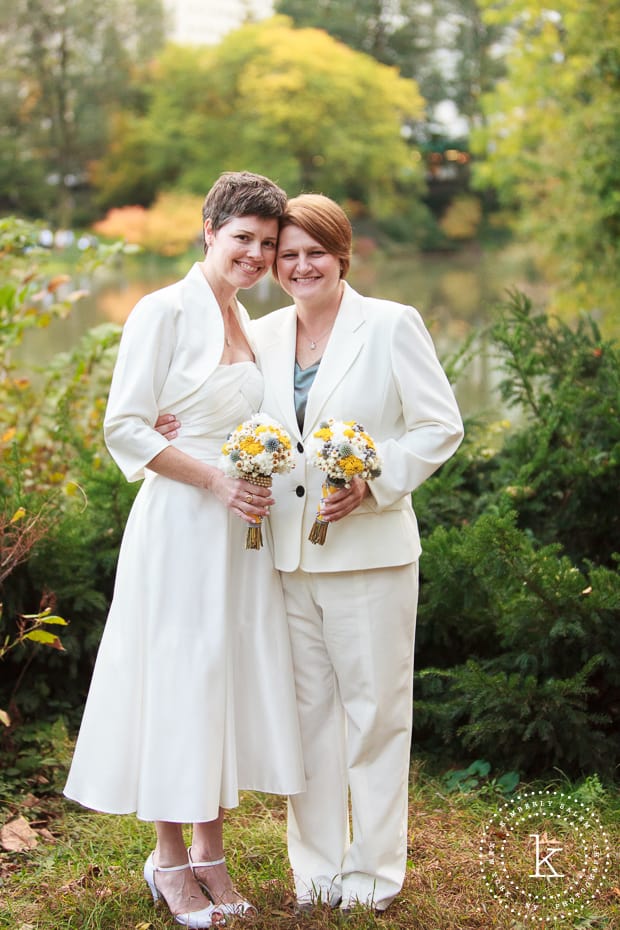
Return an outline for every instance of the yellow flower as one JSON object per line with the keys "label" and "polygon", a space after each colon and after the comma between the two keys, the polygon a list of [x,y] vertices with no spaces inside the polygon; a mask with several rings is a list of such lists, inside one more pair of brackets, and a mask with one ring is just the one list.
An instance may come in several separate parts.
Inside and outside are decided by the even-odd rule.
{"label": "yellow flower", "polygon": [[326,441],[330,440],[332,437],[332,432],[327,426],[316,431],[313,436],[319,439]]}
{"label": "yellow flower", "polygon": [[241,449],[251,456],[255,456],[260,454],[264,451],[261,443],[249,436],[248,438],[242,439],[239,444]]}
{"label": "yellow flower", "polygon": [[366,443],[370,448],[375,449],[375,444],[371,437],[365,432],[361,432],[360,437],[364,439]]}
{"label": "yellow flower", "polygon": [[338,464],[347,478],[351,477],[363,471],[363,462],[357,457],[353,455],[350,455],[339,459]]}
{"label": "yellow flower", "polygon": [[352,429],[347,429],[343,431],[344,436],[351,438],[355,438],[355,431]]}

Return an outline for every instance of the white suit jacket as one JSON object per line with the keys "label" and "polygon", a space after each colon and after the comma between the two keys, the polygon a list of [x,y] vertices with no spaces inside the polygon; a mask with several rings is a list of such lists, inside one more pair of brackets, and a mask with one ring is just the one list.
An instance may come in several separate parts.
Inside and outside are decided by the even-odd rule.
{"label": "white suit jacket", "polygon": [[[144,466],[169,445],[168,440],[155,431],[154,425],[159,413],[174,413],[182,419],[185,403],[206,380],[219,364],[224,346],[224,327],[219,305],[197,262],[183,279],[144,297],[138,302],[125,323],[111,385],[104,423],[104,435],[109,451],[129,481],[134,481],[144,477]],[[239,304],[239,323],[247,331],[250,320],[244,308]]]}
{"label": "white suit jacket", "polygon": [[[420,315],[414,308],[388,301],[362,296],[345,283],[344,296],[327,346],[308,397],[303,432],[298,427],[294,403],[294,369],[296,334],[295,307],[279,309],[252,323],[252,339],[265,380],[263,410],[281,423],[292,436],[296,462],[291,474],[274,477],[274,504],[270,518],[276,568],[285,571],[303,570],[331,572],[399,565],[417,561],[422,550],[410,493],[454,453],[463,438],[463,426],[454,395]],[[308,540],[321,492],[323,473],[306,462],[303,443],[326,417],[360,422],[376,442],[383,462],[381,477],[369,482],[370,494],[352,514],[329,526],[325,545],[315,545]]]}

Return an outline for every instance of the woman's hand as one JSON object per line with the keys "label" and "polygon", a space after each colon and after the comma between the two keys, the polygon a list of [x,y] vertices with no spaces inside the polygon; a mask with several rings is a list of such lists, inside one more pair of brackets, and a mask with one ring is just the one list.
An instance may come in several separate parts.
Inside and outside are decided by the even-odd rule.
{"label": "woman's hand", "polygon": [[155,430],[159,432],[163,436],[170,441],[177,437],[181,425],[174,415],[170,414],[160,414],[154,426]]}
{"label": "woman's hand", "polygon": [[270,506],[275,502],[270,488],[254,485],[243,479],[232,478],[228,477],[219,469],[213,468],[207,488],[227,507],[235,514],[251,525],[256,523],[255,517],[263,517],[268,515]]}
{"label": "woman's hand", "polygon": [[[207,466],[209,471],[204,486],[213,494],[228,508],[239,517],[250,524],[255,524],[255,517],[263,517],[268,515],[270,506],[275,502],[270,489],[253,485],[243,479],[232,478],[228,477],[218,468],[214,466]],[[160,434],[169,440],[176,438],[181,425],[174,415],[170,414],[159,415],[154,427]]]}
{"label": "woman's hand", "polygon": [[368,496],[370,492],[367,483],[360,478],[354,476],[349,487],[340,489],[321,501],[321,514],[324,519],[329,522],[336,522],[349,514],[357,508],[364,498]]}

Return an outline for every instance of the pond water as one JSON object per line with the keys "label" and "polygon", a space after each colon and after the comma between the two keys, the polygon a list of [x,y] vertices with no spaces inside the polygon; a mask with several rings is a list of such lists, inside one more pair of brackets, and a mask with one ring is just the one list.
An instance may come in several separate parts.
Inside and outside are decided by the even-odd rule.
{"label": "pond water", "polygon": [[[525,253],[514,247],[500,252],[473,249],[453,254],[423,254],[402,249],[389,252],[379,250],[370,243],[359,244],[348,278],[352,286],[366,295],[382,297],[413,305],[420,311],[433,337],[440,358],[444,359],[459,351],[471,334],[481,333],[507,289],[517,287],[542,301],[544,288],[536,283],[532,266]],[[78,286],[91,292],[76,305],[68,319],[54,322],[49,328],[29,332],[19,352],[20,367],[31,370],[43,366],[56,353],[71,350],[88,329],[105,322],[123,323],[140,296],[184,276],[189,264],[143,255],[138,257],[122,257],[115,266],[99,270],[92,279],[77,280]],[[467,415],[481,413],[502,415],[495,387],[498,377],[481,340],[468,367],[454,387],[463,412]],[[251,290],[241,292],[240,297],[252,317],[258,317],[290,301],[269,276]]]}

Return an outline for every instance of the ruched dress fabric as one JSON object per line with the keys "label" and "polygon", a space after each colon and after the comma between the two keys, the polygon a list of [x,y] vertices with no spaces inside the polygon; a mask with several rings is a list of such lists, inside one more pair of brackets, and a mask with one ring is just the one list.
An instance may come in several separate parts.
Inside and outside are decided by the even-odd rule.
{"label": "ruched dress fabric", "polygon": [[[247,525],[207,491],[147,471],[129,516],[120,550],[114,596],[101,644],[64,795],[98,811],[121,814],[135,812],[140,819],[196,823],[216,819],[219,809],[237,806],[240,788],[288,795],[305,789],[288,631],[280,581],[268,549],[244,550]],[[192,395],[186,395],[177,411],[183,427],[173,445],[197,458],[216,465],[227,433],[258,409],[262,396],[262,376],[253,362],[217,366]]]}

